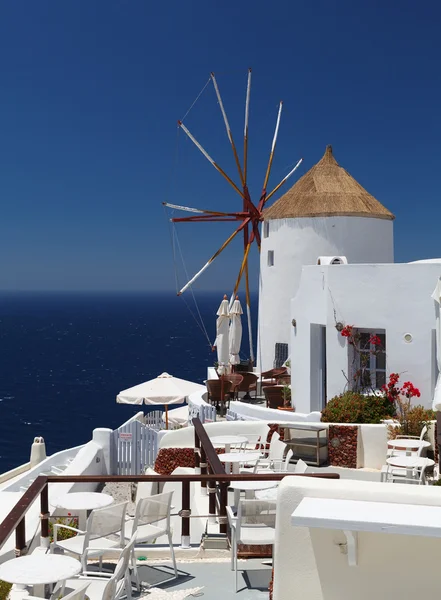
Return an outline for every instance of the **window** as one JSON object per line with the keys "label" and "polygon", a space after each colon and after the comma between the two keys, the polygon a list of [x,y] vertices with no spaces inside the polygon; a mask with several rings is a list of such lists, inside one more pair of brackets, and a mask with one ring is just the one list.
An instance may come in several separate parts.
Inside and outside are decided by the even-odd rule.
{"label": "window", "polygon": [[265,238],[269,237],[269,221],[264,221],[263,224],[263,237]]}
{"label": "window", "polygon": [[351,362],[351,366],[350,370],[352,387],[364,390],[372,389],[377,390],[381,388],[386,382],[386,334],[384,330],[358,329],[354,331],[353,344],[349,346],[351,354],[350,358]]}
{"label": "window", "polygon": [[269,250],[268,252],[267,259],[267,265],[269,266],[273,266],[274,264],[274,252],[273,250]]}

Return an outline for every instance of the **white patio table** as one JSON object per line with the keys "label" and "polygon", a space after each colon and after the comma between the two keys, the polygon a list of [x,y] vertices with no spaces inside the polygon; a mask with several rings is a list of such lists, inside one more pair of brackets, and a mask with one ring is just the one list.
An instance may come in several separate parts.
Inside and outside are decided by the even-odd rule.
{"label": "white patio table", "polygon": [[431,446],[430,442],[417,439],[404,438],[400,439],[388,440],[388,446],[394,448],[398,448],[406,450],[416,451],[421,447],[425,448]]}
{"label": "white patio table", "polygon": [[225,453],[230,453],[230,449],[231,445],[236,445],[244,444],[248,443],[248,439],[244,436],[234,435],[227,435],[223,436],[216,436],[210,439],[214,446],[225,446]]}
{"label": "white patio table", "polygon": [[87,492],[74,492],[57,497],[52,506],[70,511],[78,511],[78,520],[79,518],[78,528],[84,531],[85,527],[87,511],[108,506],[114,502],[113,497],[105,493]]}
{"label": "white patio table", "polygon": [[258,490],[267,490],[271,488],[276,488],[280,482],[276,481],[235,481],[230,483],[230,487],[234,492],[234,505],[237,507],[239,503],[240,495],[240,491],[245,491],[245,497],[247,497],[247,492],[254,492]]}
{"label": "white patio table", "polygon": [[391,466],[406,469],[406,477],[411,479],[413,469],[417,468],[421,468],[425,466],[430,467],[436,464],[434,460],[422,457],[399,455],[401,456],[395,456],[388,458],[386,462]]}
{"label": "white patio table", "polygon": [[[23,589],[27,586],[38,586],[40,595],[42,594],[41,586],[65,580],[78,575],[81,571],[81,565],[80,561],[68,556],[56,554],[47,554],[35,553],[30,555],[12,559],[0,565],[0,579],[13,584]],[[37,595],[37,591],[34,588],[34,594]]]}
{"label": "white patio table", "polygon": [[239,467],[241,463],[255,463],[260,457],[262,455],[258,452],[229,452],[231,453],[220,454],[219,458],[222,463],[232,464],[232,471],[235,475],[239,473]]}

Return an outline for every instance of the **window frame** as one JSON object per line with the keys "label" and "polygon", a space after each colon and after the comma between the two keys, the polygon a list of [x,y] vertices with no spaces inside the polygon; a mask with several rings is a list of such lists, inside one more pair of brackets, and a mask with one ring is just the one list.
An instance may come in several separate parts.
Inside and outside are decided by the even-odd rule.
{"label": "window frame", "polygon": [[[384,368],[377,367],[378,356],[371,351],[375,349],[375,345],[369,343],[369,348],[360,350],[359,349],[355,357],[355,351],[353,346],[350,346],[349,361],[350,359],[350,366],[349,370],[351,379],[350,380],[353,385],[355,375],[357,371],[361,369],[361,355],[364,354],[369,353],[369,365],[366,369],[370,375],[370,386],[362,388],[363,391],[370,389],[377,391],[379,391],[384,382],[386,384],[387,362],[387,334],[385,329],[379,328],[360,328],[354,327],[355,332],[359,334],[367,334],[370,336],[384,336]],[[378,385],[377,378],[377,373],[384,373],[384,377],[382,382]]]}

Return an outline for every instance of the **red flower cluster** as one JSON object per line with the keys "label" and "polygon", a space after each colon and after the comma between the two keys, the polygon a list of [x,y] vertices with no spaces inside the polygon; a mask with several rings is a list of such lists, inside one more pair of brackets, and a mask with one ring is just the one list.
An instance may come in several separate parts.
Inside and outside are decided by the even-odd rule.
{"label": "red flower cluster", "polygon": [[341,333],[342,337],[350,338],[353,334],[353,326],[347,325],[342,329]]}
{"label": "red flower cluster", "polygon": [[395,373],[391,373],[389,377],[389,382],[381,387],[382,390],[385,394],[388,400],[392,403],[396,401],[402,395],[409,399],[415,396],[418,397],[421,395],[419,389],[415,387],[411,382],[405,382],[401,388],[398,388],[399,374]]}
{"label": "red flower cluster", "polygon": [[410,382],[405,382],[402,387],[401,392],[404,395],[408,398],[410,398],[415,397],[413,396],[420,397],[421,395],[419,389],[413,386],[414,385]]}
{"label": "red flower cluster", "polygon": [[375,346],[381,346],[382,344],[380,337],[376,335],[372,335],[369,339],[369,343]]}

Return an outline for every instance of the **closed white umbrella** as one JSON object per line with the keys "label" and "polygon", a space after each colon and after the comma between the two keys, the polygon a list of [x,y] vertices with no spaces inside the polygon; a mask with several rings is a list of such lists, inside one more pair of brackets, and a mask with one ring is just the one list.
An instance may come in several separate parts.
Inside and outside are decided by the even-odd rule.
{"label": "closed white umbrella", "polygon": [[218,317],[216,323],[216,339],[214,345],[216,347],[217,351],[218,362],[222,372],[229,361],[229,324],[230,320],[229,313],[229,304],[226,294],[216,313]]}
{"label": "closed white umbrella", "polygon": [[204,392],[206,388],[202,385],[175,377],[166,373],[162,373],[158,377],[122,391],[118,395],[116,399],[117,403],[139,405],[143,404],[150,405],[165,405],[167,426],[168,429],[168,405],[173,404],[182,404],[190,394],[197,391]]}
{"label": "closed white umbrella", "polygon": [[434,394],[433,405],[433,410],[437,411],[441,411],[441,318],[440,314],[441,294],[441,278],[439,278],[432,296],[435,302],[436,316],[436,348],[438,371],[438,376]]}
{"label": "closed white umbrella", "polygon": [[229,351],[230,355],[229,360],[232,366],[240,363],[240,351],[242,336],[242,329],[241,316],[243,312],[238,296],[237,295],[231,309],[230,314],[229,345]]}

